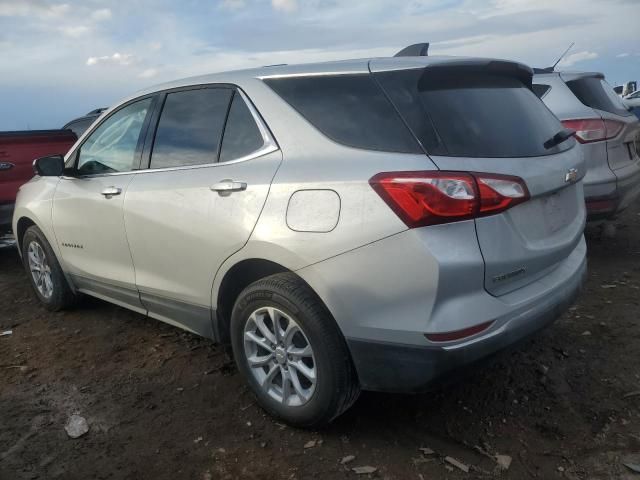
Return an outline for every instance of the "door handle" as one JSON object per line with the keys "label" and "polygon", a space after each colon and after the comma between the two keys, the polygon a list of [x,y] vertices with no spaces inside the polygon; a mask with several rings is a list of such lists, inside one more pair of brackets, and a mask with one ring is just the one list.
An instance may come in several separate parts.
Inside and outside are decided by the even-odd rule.
{"label": "door handle", "polygon": [[122,189],[117,187],[111,186],[110,187],[106,187],[101,193],[107,199],[109,199],[113,197],[113,196],[120,195],[122,191]]}
{"label": "door handle", "polygon": [[220,182],[216,183],[210,187],[211,190],[217,192],[223,196],[231,194],[233,192],[243,191],[247,189],[247,183],[243,182],[239,182],[231,180],[223,180]]}

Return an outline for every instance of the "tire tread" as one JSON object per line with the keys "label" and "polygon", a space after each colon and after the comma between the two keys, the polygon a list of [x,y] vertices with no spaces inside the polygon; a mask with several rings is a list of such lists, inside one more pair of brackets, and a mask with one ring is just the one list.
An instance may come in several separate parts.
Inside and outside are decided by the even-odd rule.
{"label": "tire tread", "polygon": [[306,310],[305,314],[312,318],[320,333],[320,341],[327,346],[333,358],[341,358],[342,368],[334,369],[337,376],[338,394],[334,396],[335,404],[329,408],[325,417],[314,423],[302,426],[311,427],[329,423],[353,405],[360,393],[359,384],[346,342],[331,314],[314,291],[299,277],[291,272],[285,272],[272,275],[257,281],[247,287],[239,296],[234,307],[234,311],[255,292],[267,290],[277,294],[284,293],[284,298]]}

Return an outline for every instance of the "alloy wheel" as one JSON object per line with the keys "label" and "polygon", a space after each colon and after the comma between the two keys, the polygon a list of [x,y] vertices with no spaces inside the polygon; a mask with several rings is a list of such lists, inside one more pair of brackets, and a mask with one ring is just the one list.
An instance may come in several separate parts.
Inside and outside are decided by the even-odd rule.
{"label": "alloy wheel", "polygon": [[29,245],[27,255],[29,268],[36,287],[39,293],[46,299],[52,298],[53,289],[52,273],[42,246],[36,241],[32,241]]}
{"label": "alloy wheel", "polygon": [[252,374],[264,392],[276,401],[288,406],[300,406],[305,404],[312,398],[317,382],[317,374],[316,363],[312,347],[302,329],[291,316],[275,307],[263,307],[254,311],[247,319],[244,330],[244,352]]}

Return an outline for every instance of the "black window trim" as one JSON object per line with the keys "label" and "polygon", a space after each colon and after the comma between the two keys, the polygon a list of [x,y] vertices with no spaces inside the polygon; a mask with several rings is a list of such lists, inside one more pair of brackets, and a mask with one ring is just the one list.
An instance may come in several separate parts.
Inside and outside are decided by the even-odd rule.
{"label": "black window trim", "polygon": [[[66,158],[65,164],[73,158],[73,166],[68,169],[74,171],[77,165],[79,151],[86,140],[100,125],[114,114],[133,103],[153,96],[152,103],[146,116],[136,150],[138,158],[138,164],[136,168],[126,172],[116,172],[77,176],[63,175],[64,179],[88,178],[178,170],[194,169],[198,168],[222,166],[248,161],[278,151],[280,147],[264,119],[246,93],[238,85],[223,83],[207,83],[178,87],[157,91],[132,99],[121,105],[107,116],[93,126],[92,130],[85,132],[82,144],[78,145]],[[160,116],[167,94],[181,91],[202,89],[205,88],[225,88],[232,89],[235,94],[239,94],[249,110],[263,138],[263,147],[245,156],[228,161],[205,164],[171,167],[166,167],[154,169],[150,168],[151,151],[158,125]],[[227,112],[218,153],[219,158],[230,107],[233,99],[232,94]]]}
{"label": "black window trim", "polygon": [[[212,167],[238,163],[254,159],[279,150],[279,146],[265,122],[253,103],[242,89],[238,85],[223,83],[212,83],[173,88],[157,92],[161,98],[150,124],[152,125],[147,133],[143,149],[141,170],[136,171],[147,173],[178,170],[183,170]],[[155,168],[150,168],[150,164],[153,147],[161,113],[168,94],[183,91],[204,89],[207,88],[214,88],[231,89],[232,93],[227,110],[215,162],[203,164]],[[219,159],[230,110],[233,99],[236,94],[240,95],[250,112],[263,138],[263,143],[262,147],[247,155],[236,159],[220,162]]]}

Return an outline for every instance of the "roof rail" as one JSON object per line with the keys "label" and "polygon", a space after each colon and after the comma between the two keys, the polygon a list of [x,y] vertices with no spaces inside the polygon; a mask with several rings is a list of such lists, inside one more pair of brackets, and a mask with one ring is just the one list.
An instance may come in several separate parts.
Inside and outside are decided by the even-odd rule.
{"label": "roof rail", "polygon": [[422,56],[428,56],[429,43],[417,43],[404,48],[394,55],[394,57]]}
{"label": "roof rail", "polygon": [[554,67],[546,67],[544,68],[533,68],[533,70],[535,74],[551,73],[555,72]]}
{"label": "roof rail", "polygon": [[95,115],[100,114],[106,110],[107,110],[107,107],[100,107],[102,108],[98,108],[91,111],[86,114],[87,116],[90,115]]}

